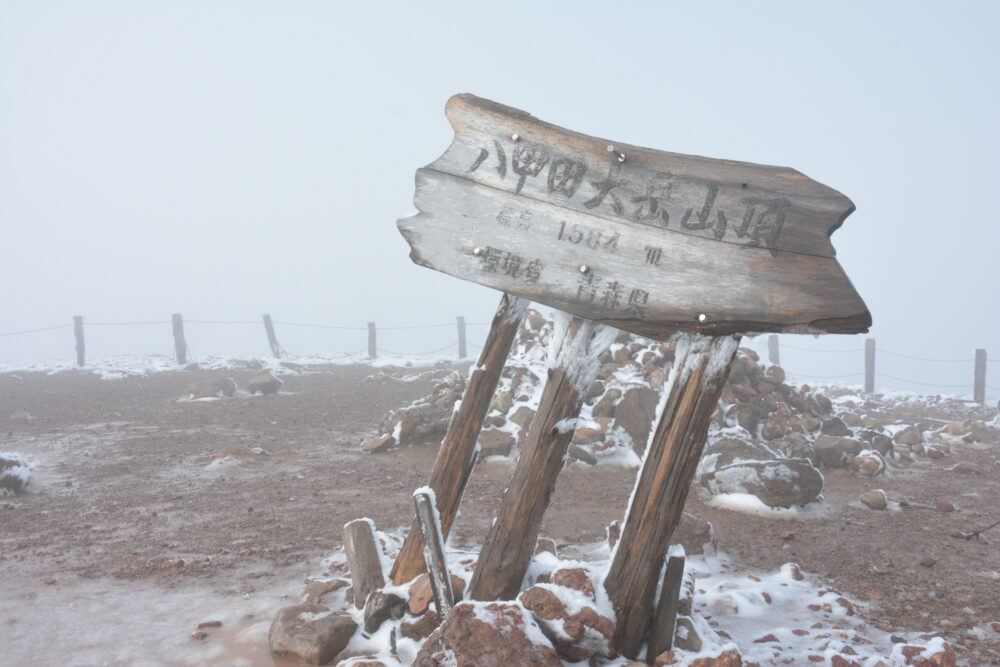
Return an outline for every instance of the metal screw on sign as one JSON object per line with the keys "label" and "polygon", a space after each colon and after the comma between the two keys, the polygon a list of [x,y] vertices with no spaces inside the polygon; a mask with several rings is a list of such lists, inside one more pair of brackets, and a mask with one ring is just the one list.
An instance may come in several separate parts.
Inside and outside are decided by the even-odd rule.
{"label": "metal screw on sign", "polygon": [[590,267],[587,265],[580,265],[579,270],[582,274],[586,274],[590,271]]}
{"label": "metal screw on sign", "polygon": [[706,314],[702,313],[698,315],[698,321],[703,323],[703,322],[707,321],[708,318]]}
{"label": "metal screw on sign", "polygon": [[477,247],[473,249],[473,255],[478,257],[482,255],[483,254],[483,250],[481,247]]}
{"label": "metal screw on sign", "polygon": [[512,141],[517,142],[518,142],[520,138],[519,134],[515,133],[511,136]]}

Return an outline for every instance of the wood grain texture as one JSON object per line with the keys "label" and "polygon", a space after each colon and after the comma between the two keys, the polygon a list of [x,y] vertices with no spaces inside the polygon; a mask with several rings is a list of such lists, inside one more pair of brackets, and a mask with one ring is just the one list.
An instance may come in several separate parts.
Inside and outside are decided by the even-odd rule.
{"label": "wood grain texture", "polygon": [[672,380],[654,433],[650,440],[616,549],[604,585],[618,617],[613,643],[621,655],[635,659],[650,626],[657,581],[671,537],[680,519],[693,476],[704,446],[710,419],[729,373],[737,349],[738,337],[724,336],[707,340],[699,339],[686,341],[687,351],[678,350],[678,360],[671,374]]}
{"label": "wood grain texture", "polygon": [[[544,123],[523,112],[469,95],[451,98],[446,112],[456,133],[450,148],[436,162],[418,171],[416,204],[420,214],[399,221],[399,228],[411,246],[411,258],[419,264],[650,337],[663,338],[678,329],[713,334],[768,331],[856,333],[870,326],[869,312],[835,259],[829,236],[854,208],[842,194],[790,169],[675,154],[597,139]],[[573,273],[583,264],[593,268],[603,290],[617,282],[626,291],[618,298],[633,308],[603,307],[603,296],[580,291]],[[483,270],[485,261],[504,267],[500,270]]]}
{"label": "wood grain texture", "polygon": [[665,651],[672,649],[681,590],[684,579],[685,558],[681,555],[668,558],[659,595],[656,603],[647,650],[646,659],[647,664],[654,664],[656,657]]}
{"label": "wood grain texture", "polygon": [[370,594],[385,585],[385,581],[378,549],[370,520],[358,519],[344,525],[344,543],[352,584],[355,607],[359,609],[363,608]]}
{"label": "wood grain texture", "polygon": [[427,493],[418,493],[414,495],[414,500],[418,523],[423,537],[425,562],[428,572],[438,617],[442,622],[448,615],[453,605],[454,597],[447,565],[442,537],[432,504],[431,496]]}
{"label": "wood grain texture", "polygon": [[[520,298],[504,294],[494,317],[480,356],[470,376],[458,410],[453,415],[435,461],[429,484],[436,493],[442,533],[446,538],[458,510],[463,490],[472,469],[479,434],[515,337],[523,321],[528,302]],[[391,576],[395,585],[403,585],[426,570],[422,554],[424,540],[415,520],[394,563]]]}
{"label": "wood grain texture", "polygon": [[[469,598],[475,600],[510,600],[517,596],[535,548],[542,520],[575,430],[574,425],[582,404],[582,391],[596,376],[598,365],[595,358],[604,350],[602,326],[574,317],[568,324],[558,349],[554,352],[545,387],[499,511],[484,542],[469,587]],[[577,365],[581,358],[594,358],[595,363]]]}

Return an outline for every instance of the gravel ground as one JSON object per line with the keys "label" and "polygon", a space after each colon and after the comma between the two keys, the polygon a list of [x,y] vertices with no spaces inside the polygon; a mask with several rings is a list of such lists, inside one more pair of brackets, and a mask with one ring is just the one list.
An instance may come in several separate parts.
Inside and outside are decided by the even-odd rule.
{"label": "gravel ground", "polygon": [[[40,601],[58,599],[59,586],[90,582],[168,590],[203,588],[222,595],[274,588],[296,589],[341,542],[341,525],[357,517],[370,516],[383,531],[401,530],[410,523],[412,490],[425,483],[436,453],[432,443],[378,455],[361,456],[357,444],[372,433],[387,410],[426,394],[444,370],[394,369],[384,372],[364,366],[348,366],[288,377],[280,395],[201,401],[182,400],[188,384],[224,374],[216,371],[170,372],[106,381],[84,372],[0,375],[0,451],[20,451],[35,462],[37,477],[28,493],[0,500],[0,587],[25,600],[0,606],[0,626],[13,637],[14,664],[48,664],[24,662],[31,651],[11,629],[36,622],[47,613]],[[970,665],[1000,665],[1000,635],[988,623],[1000,621],[1000,528],[968,541],[950,535],[1000,520],[1000,443],[961,446],[943,460],[893,469],[889,476],[872,482],[843,471],[826,472],[825,508],[796,518],[757,516],[703,505],[693,492],[687,510],[714,523],[721,548],[747,567],[773,569],[790,560],[852,598],[870,603],[871,622],[888,631],[917,631],[944,635]],[[569,544],[601,540],[607,523],[622,516],[636,471],[574,464],[562,473],[543,527],[543,534]],[[474,545],[484,536],[511,472],[509,463],[484,462],[473,474],[454,533],[457,542]],[[897,511],[873,512],[856,502],[862,491],[877,487],[906,496],[912,504]],[[976,464],[984,474],[967,476],[945,470],[961,460]],[[213,455],[230,452],[241,463],[227,466]],[[243,386],[254,370],[227,372]],[[241,655],[254,664],[273,664],[267,655]],[[23,410],[33,415],[30,422],[7,418]],[[115,657],[109,649],[106,665],[133,662]],[[940,500],[954,504],[954,513],[937,510]],[[228,664],[224,654],[212,663]]]}

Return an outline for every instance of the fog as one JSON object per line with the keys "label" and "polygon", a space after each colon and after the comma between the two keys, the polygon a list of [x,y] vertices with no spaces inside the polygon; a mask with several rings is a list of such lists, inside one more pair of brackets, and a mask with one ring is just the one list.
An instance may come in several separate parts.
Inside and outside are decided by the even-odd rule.
{"label": "fog", "polygon": [[[394,221],[413,212],[413,172],[445,151],[452,134],[442,109],[451,94],[471,91],[587,134],[671,151],[793,167],[851,197],[858,209],[832,237],[839,259],[872,312],[878,347],[913,357],[971,360],[975,347],[1000,360],[1000,324],[995,275],[1000,236],[991,203],[1000,151],[998,88],[1000,5],[993,3],[608,3],[58,2],[0,2],[0,334],[67,324],[77,314],[92,322],[161,322],[177,311],[191,320],[258,322],[264,312],[282,321],[364,328],[369,320],[386,327],[490,320],[499,293],[413,265]],[[879,373],[936,385],[927,387],[880,377],[879,387],[969,393],[973,364],[927,362],[881,355]],[[170,325],[87,326],[88,356],[171,352]],[[192,355],[267,353],[262,326],[189,324]],[[72,329],[0,337],[0,363],[73,358]],[[365,331],[277,326],[282,345],[296,354],[355,352],[366,347]],[[850,374],[863,369],[861,352],[806,353],[786,347],[781,354],[790,372],[802,376]],[[380,332],[380,346],[399,353],[431,350],[454,340],[453,328]],[[788,346],[836,350],[862,348],[862,337],[781,337]],[[988,385],[1000,386],[1000,364],[989,363]],[[469,339],[480,343],[486,328],[473,325]]]}

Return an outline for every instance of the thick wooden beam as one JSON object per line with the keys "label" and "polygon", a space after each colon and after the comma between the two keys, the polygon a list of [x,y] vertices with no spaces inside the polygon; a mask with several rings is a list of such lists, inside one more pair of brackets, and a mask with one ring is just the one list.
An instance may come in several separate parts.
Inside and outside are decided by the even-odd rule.
{"label": "thick wooden beam", "polygon": [[263,322],[267,338],[268,344],[274,357],[280,359],[281,357],[281,348],[277,340],[273,323],[272,318],[270,314],[263,314]]}
{"label": "thick wooden beam", "polygon": [[424,543],[424,555],[439,620],[444,621],[450,612],[454,602],[454,596],[448,571],[440,525],[434,512],[432,494],[424,490],[419,490],[413,495],[418,520]]}
{"label": "thick wooden beam", "polygon": [[580,318],[562,314],[557,321],[546,384],[510,483],[497,516],[484,543],[470,585],[469,598],[476,600],[512,599],[517,595],[535,547],[542,519],[573,436],[585,389],[594,381],[599,365],[597,358],[612,341],[617,330]]}
{"label": "thick wooden beam", "polygon": [[681,556],[673,556],[668,559],[659,597],[656,604],[646,658],[647,664],[654,664],[656,657],[673,647],[673,640],[681,588],[684,578],[685,557]]}
{"label": "thick wooden beam", "polygon": [[[452,418],[436,459],[429,484],[436,494],[442,533],[446,538],[456,515],[464,488],[472,469],[479,433],[514,340],[523,321],[528,301],[505,293],[495,314],[481,354],[471,373],[462,400]],[[422,535],[415,520],[394,563],[391,576],[395,585],[401,585],[424,572]]]}
{"label": "thick wooden beam", "polygon": [[613,644],[622,655],[635,659],[649,628],[658,578],[671,537],[680,519],[693,476],[704,446],[710,419],[729,373],[738,346],[739,336],[728,335],[716,337],[684,336],[678,343],[677,359],[655,432],[648,443],[645,458],[604,586],[616,611],[617,623]]}
{"label": "thick wooden beam", "polygon": [[373,524],[370,519],[356,519],[344,525],[344,545],[351,577],[355,607],[359,609],[363,608],[370,593],[384,586],[385,581],[378,548],[375,540]]}
{"label": "thick wooden beam", "polygon": [[187,363],[187,347],[184,332],[183,315],[175,312],[172,316],[172,329],[174,341],[175,353],[175,357],[176,361],[179,365],[183,365]]}

